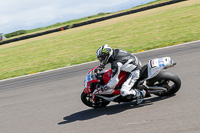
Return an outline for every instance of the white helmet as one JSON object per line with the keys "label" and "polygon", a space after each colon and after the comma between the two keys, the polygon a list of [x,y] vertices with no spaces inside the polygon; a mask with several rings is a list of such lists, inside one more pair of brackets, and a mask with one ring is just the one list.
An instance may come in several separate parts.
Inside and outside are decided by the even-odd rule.
{"label": "white helmet", "polygon": [[98,59],[102,65],[106,65],[107,64],[109,59],[113,53],[113,51],[111,47],[106,44],[107,45],[104,45],[100,47],[99,48],[96,52],[96,55]]}

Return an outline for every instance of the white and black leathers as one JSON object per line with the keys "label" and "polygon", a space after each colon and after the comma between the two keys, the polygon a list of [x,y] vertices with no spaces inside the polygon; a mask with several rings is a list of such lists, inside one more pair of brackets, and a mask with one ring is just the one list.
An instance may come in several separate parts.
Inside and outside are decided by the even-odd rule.
{"label": "white and black leathers", "polygon": [[107,84],[106,87],[109,88],[114,89],[116,85],[117,85],[119,81],[118,77],[120,73],[121,70],[127,72],[131,74],[129,76],[122,86],[121,91],[121,95],[124,96],[129,95],[131,94],[136,95],[137,92],[136,91],[131,89],[131,88],[135,83],[139,77],[140,75],[141,63],[137,57],[124,50],[118,49],[113,49],[113,53],[108,62],[109,63],[111,63],[112,75],[111,79],[110,80]]}

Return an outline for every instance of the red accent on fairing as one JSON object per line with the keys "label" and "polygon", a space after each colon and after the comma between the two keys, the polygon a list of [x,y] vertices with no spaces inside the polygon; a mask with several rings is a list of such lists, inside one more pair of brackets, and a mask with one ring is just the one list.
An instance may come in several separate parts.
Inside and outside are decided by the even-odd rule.
{"label": "red accent on fairing", "polygon": [[91,90],[88,88],[85,88],[83,92],[86,94],[90,94],[89,93]]}
{"label": "red accent on fairing", "polygon": [[112,74],[112,70],[110,69],[105,73],[103,75],[103,81],[105,84],[106,85],[111,78]]}
{"label": "red accent on fairing", "polygon": [[92,71],[98,67],[97,65],[96,67],[95,67],[88,72],[88,74]]}
{"label": "red accent on fairing", "polygon": [[[118,77],[119,78],[119,82],[116,86],[116,87],[122,84],[126,81],[127,77],[127,73],[123,71],[121,71]],[[106,85],[109,81],[111,78],[112,74],[112,70],[110,69],[105,73],[103,75],[103,81],[105,84]],[[100,81],[96,79],[94,80],[90,80],[92,81],[87,82],[87,88],[84,89],[84,93],[88,94],[89,93],[91,92],[91,89],[89,88],[91,83],[96,83]],[[120,93],[120,91],[118,90],[113,90],[115,91],[111,94],[115,95],[119,95]],[[88,72],[88,74],[93,70],[96,68],[96,67],[92,69]]]}
{"label": "red accent on fairing", "polygon": [[87,88],[84,89],[84,93],[89,94],[87,93],[91,92],[90,88],[89,88],[91,83],[95,83],[100,82],[96,79],[94,80],[90,80],[92,81],[87,82]]}
{"label": "red accent on fairing", "polygon": [[118,90],[113,90],[115,91],[111,94],[114,95],[119,95],[120,93],[120,91]]}
{"label": "red accent on fairing", "polygon": [[[118,77],[119,81],[119,82],[116,86],[116,87],[122,84],[126,81],[127,77],[127,73],[123,71],[121,71]],[[106,85],[109,81],[111,78],[112,74],[112,70],[110,69],[104,74],[103,75],[103,80],[105,84]]]}

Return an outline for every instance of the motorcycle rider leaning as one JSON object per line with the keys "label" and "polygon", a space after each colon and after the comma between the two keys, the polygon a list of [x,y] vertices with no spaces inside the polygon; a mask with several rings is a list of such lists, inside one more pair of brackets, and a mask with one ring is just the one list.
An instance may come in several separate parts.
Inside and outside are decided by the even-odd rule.
{"label": "motorcycle rider leaning", "polygon": [[118,77],[120,73],[121,70],[126,72],[129,73],[129,77],[127,79],[123,84],[120,91],[121,95],[125,97],[126,96],[130,96],[128,95],[135,97],[137,100],[137,104],[140,104],[143,100],[146,94],[146,90],[131,89],[139,78],[140,76],[140,71],[142,66],[141,63],[137,57],[124,50],[118,49],[113,49],[109,46],[107,44],[100,47],[99,48],[96,52],[96,55],[98,59],[100,62],[100,66],[104,68],[105,65],[111,62],[112,76],[110,80],[102,89],[103,91],[107,91],[111,89],[114,89],[116,85],[117,85],[119,81]]}

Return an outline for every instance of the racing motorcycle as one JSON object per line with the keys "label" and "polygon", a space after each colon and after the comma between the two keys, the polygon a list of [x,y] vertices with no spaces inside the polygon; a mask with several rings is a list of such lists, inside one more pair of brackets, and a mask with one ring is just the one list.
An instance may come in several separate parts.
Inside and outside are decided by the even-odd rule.
{"label": "racing motorcycle", "polygon": [[[175,74],[171,72],[165,71],[162,70],[165,69],[172,67],[177,64],[169,57],[163,57],[161,58],[157,58],[149,60],[148,64],[147,64],[142,67],[140,77],[132,88],[133,89],[142,89],[146,90],[148,96],[150,96],[150,94],[154,94],[161,97],[165,96],[169,96],[173,95],[180,89],[181,85],[181,81],[179,77]],[[130,96],[122,97],[120,94],[120,90],[122,86],[122,85],[126,80],[128,76],[128,73],[121,71],[119,75],[119,81],[117,85],[116,85],[114,89],[109,89],[112,91],[99,91],[102,87],[108,83],[111,78],[112,73],[111,69],[104,71],[98,71],[98,66],[89,71],[86,76],[84,83],[84,89],[81,95],[81,99],[84,104],[90,107],[97,108],[104,107],[108,105],[111,101],[120,103],[121,102],[130,102],[134,100],[135,100],[135,98]]]}

